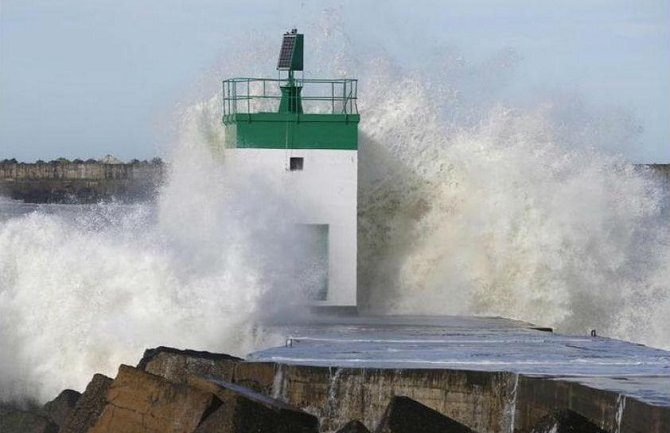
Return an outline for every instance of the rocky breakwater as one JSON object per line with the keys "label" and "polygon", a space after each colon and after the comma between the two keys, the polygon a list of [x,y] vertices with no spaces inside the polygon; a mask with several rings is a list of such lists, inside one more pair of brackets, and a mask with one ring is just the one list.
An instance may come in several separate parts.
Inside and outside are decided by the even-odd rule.
{"label": "rocky breakwater", "polygon": [[124,202],[146,200],[153,197],[165,174],[165,167],[162,161],[156,158],[151,161],[132,161],[126,164],[110,156],[98,160],[78,160],[70,161],[63,158],[48,162],[23,163],[12,160],[0,161],[0,195],[30,203],[92,203],[104,200],[116,200]]}
{"label": "rocky breakwater", "polygon": [[[661,408],[638,412],[648,418],[626,423],[610,424],[595,420],[599,415],[594,412],[580,413],[580,407],[596,406],[599,400],[598,391],[573,389],[567,394],[561,381],[536,378],[544,392],[535,395],[516,378],[512,387],[494,385],[503,379],[498,373],[450,371],[454,379],[436,382],[440,375],[420,370],[368,371],[361,389],[352,389],[357,395],[342,396],[320,389],[321,377],[328,374],[335,383],[342,377],[328,368],[292,366],[290,371],[285,365],[263,362],[249,362],[232,356],[161,347],[148,350],[136,367],[121,365],[114,379],[96,374],[82,394],[68,389],[43,407],[19,408],[0,405],[0,431],[4,433],[166,433],[170,432],[197,433],[312,433],[323,432],[358,433],[374,431],[378,433],[497,432],[621,432],[630,431],[663,432],[670,426],[669,412]],[[482,419],[490,419],[493,411],[500,411],[499,418],[512,419],[512,425],[477,423],[477,412]],[[525,393],[515,406],[500,404],[511,393]],[[440,389],[441,401],[434,399],[438,394],[421,391],[427,383],[435,390]],[[382,413],[373,408],[378,404],[385,405]],[[388,394],[374,391],[386,388],[392,389]],[[350,408],[346,414],[336,408],[340,406]],[[371,391],[374,395],[375,405],[368,401]],[[303,383],[300,387],[290,386],[291,381]],[[314,385],[312,390],[308,382],[300,381],[311,378]],[[517,424],[514,417],[522,418]]]}
{"label": "rocky breakwater", "polygon": [[645,164],[638,166],[644,169],[649,170],[653,175],[657,177],[668,185],[670,185],[670,164]]}

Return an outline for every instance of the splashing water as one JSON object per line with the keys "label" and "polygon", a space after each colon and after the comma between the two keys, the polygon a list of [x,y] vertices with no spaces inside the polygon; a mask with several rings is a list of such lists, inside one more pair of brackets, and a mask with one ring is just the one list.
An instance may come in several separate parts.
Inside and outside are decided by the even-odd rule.
{"label": "splashing water", "polygon": [[[647,173],[599,149],[629,143],[635,136],[620,113],[594,112],[572,98],[553,98],[517,107],[504,100],[498,92],[513,78],[518,56],[509,50],[482,64],[469,63],[455,50],[446,50],[435,67],[409,72],[372,48],[351,46],[340,26],[318,23],[305,31],[311,36],[313,76],[359,76],[359,107],[362,115],[359,163],[359,298],[363,308],[374,312],[450,314],[454,313],[503,315],[579,333],[595,327],[602,334],[670,348],[670,334],[665,319],[670,312],[670,236],[662,205],[666,193]],[[169,150],[169,178],[155,205],[102,205],[78,208],[74,215],[40,211],[0,221],[0,400],[33,396],[45,401],[64,387],[83,388],[93,372],[113,374],[119,363],[135,363],[144,348],[160,344],[241,354],[260,346],[283,341],[256,325],[286,294],[293,274],[288,256],[298,255],[289,224],[276,221],[275,214],[288,212],[281,194],[259,177],[247,179],[234,173],[234,167],[223,168],[210,151],[223,143],[218,93],[184,110],[176,144]],[[272,69],[276,48],[265,35],[256,35],[242,45],[258,47],[244,52],[218,70],[211,94],[215,93],[221,76],[261,75]]]}
{"label": "splashing water", "polygon": [[361,286],[371,288],[366,301],[371,309],[394,313],[473,314],[501,315],[557,327],[560,331],[582,333],[597,327],[603,334],[667,347],[670,343],[670,330],[663,317],[668,314],[670,241],[666,216],[662,214],[667,192],[651,176],[616,156],[600,153],[588,141],[580,147],[579,136],[588,136],[582,125],[564,125],[556,120],[561,109],[553,100],[523,111],[501,105],[479,108],[479,123],[462,127],[449,123],[446,112],[419,79],[408,76],[387,87],[388,99],[365,110],[364,138],[361,147],[359,211],[360,219]]}
{"label": "splashing water", "polygon": [[280,195],[260,179],[246,179],[231,170],[222,170],[204,145],[213,138],[201,120],[209,104],[196,104],[186,115],[179,144],[173,149],[169,181],[161,192],[158,203],[134,205],[105,204],[53,209],[49,207],[0,222],[0,398],[19,399],[29,395],[45,401],[67,386],[82,389],[95,371],[113,376],[120,363],[135,364],[145,348],[163,345],[244,354],[261,344],[279,344],[280,338],[255,325],[278,305],[286,309],[300,287],[293,282],[293,259],[303,254],[294,238],[291,211]]}

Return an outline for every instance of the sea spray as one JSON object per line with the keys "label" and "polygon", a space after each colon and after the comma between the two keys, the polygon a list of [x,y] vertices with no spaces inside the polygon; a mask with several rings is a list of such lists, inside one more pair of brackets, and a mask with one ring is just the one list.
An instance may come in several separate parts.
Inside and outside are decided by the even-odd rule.
{"label": "sea spray", "polygon": [[284,312],[294,303],[299,303],[300,284],[294,284],[294,259],[301,254],[300,243],[295,241],[290,206],[261,179],[246,179],[216,164],[200,134],[207,130],[201,125],[189,128],[195,117],[185,116],[184,134],[170,158],[170,177],[157,203],[130,206],[107,204],[69,208],[65,213],[38,211],[0,222],[0,329],[1,399],[6,400],[32,396],[44,401],[68,386],[82,390],[94,372],[114,376],[119,363],[134,364],[145,348],[162,345],[219,351],[243,355],[262,344],[279,344],[281,337],[259,330],[259,323],[279,308]]}
{"label": "sea spray", "polygon": [[[134,364],[145,348],[160,345],[198,348],[244,354],[255,347],[265,336],[254,332],[255,325],[249,318],[257,316],[257,307],[264,292],[273,292],[271,277],[281,280],[273,270],[262,271],[265,252],[247,252],[250,241],[239,233],[240,239],[211,238],[201,251],[179,239],[170,238],[153,224],[141,223],[133,228],[121,222],[122,230],[115,227],[90,230],[57,216],[35,213],[4,223],[0,231],[0,288],[0,330],[3,398],[14,398],[28,395],[49,398],[65,387],[83,388],[93,372],[101,372],[113,376],[120,362]],[[135,217],[140,210],[124,208],[122,219]]]}
{"label": "sea spray", "polygon": [[[593,106],[575,92],[539,91],[536,98],[517,103],[504,90],[515,82],[522,57],[514,49],[504,49],[477,63],[470,60],[465,52],[449,46],[419,69],[408,69],[371,44],[353,44],[336,17],[321,19],[306,29],[313,51],[309,69],[311,76],[359,77],[359,105],[362,118],[359,134],[359,301],[363,309],[381,313],[450,314],[495,314],[531,321],[567,332],[584,333],[595,327],[602,334],[670,348],[670,331],[663,317],[670,313],[670,233],[664,207],[668,208],[668,189],[646,171],[635,167],[617,153],[636,145],[640,126],[625,109]],[[253,35],[258,49],[230,53],[221,68],[223,76],[240,76],[240,64],[250,76],[266,71],[271,39]],[[216,95],[209,99],[210,125],[218,125],[218,111],[213,106]],[[217,135],[222,130],[208,126]]]}
{"label": "sea spray", "polygon": [[[352,45],[341,28],[326,19],[306,29],[315,47],[331,47],[312,52],[309,67],[314,76],[348,75],[360,78],[359,296],[364,308],[375,312],[504,315],[580,334],[595,327],[600,334],[668,347],[670,234],[660,211],[666,192],[651,176],[601,149],[634,143],[636,125],[606,111],[593,115],[587,104],[575,104],[575,97],[549,97],[517,107],[498,92],[512,79],[520,57],[508,49],[480,64],[468,61],[466,54],[446,49],[437,63],[409,71],[378,50]],[[134,363],[146,347],[165,345],[243,354],[259,345],[282,344],[282,338],[263,332],[259,323],[278,306],[302,299],[284,291],[292,285],[291,255],[299,255],[288,218],[285,225],[274,216],[289,213],[280,193],[260,176],[239,176],[220,159],[222,133],[217,80],[222,77],[267,75],[276,54],[275,39],[257,35],[239,45],[246,48],[237,54],[227,51],[227,63],[217,70],[211,94],[184,109],[176,123],[177,136],[167,153],[170,176],[155,205],[83,207],[76,217],[41,211],[0,221],[0,399],[35,396],[44,401],[66,387],[82,389],[95,371],[114,376],[118,363]]]}
{"label": "sea spray", "polygon": [[[458,131],[442,125],[437,107],[415,107],[403,116],[393,116],[387,126],[384,113],[376,119],[374,109],[363,112],[377,124],[374,131],[364,130],[360,159],[360,221],[361,287],[370,289],[368,305],[373,309],[401,313],[467,313],[501,315],[557,327],[562,331],[584,333],[589,327],[602,329],[604,334],[659,345],[669,345],[667,327],[663,321],[651,322],[650,317],[666,314],[668,291],[667,275],[668,227],[660,212],[665,192],[651,177],[620,158],[601,153],[585,144],[584,148],[563,145],[561,130],[552,123],[553,106],[546,104],[527,112],[496,105],[486,112],[480,124]],[[386,173],[366,175],[366,169],[377,161],[385,161]]]}
{"label": "sea spray", "polygon": [[[479,65],[447,54],[441,67],[410,70],[397,66],[387,58],[370,55],[371,62],[359,66],[361,124],[359,154],[359,298],[367,309],[381,313],[501,315],[555,327],[562,332],[584,333],[596,327],[601,334],[670,348],[670,328],[662,317],[670,313],[670,237],[667,213],[669,187],[611,150],[634,145],[639,126],[621,110],[592,107],[575,94],[539,94],[536,100],[518,105],[494,96],[505,82],[491,76],[510,77],[519,58],[509,51]],[[476,87],[463,76],[481,80]],[[500,74],[480,72],[484,68],[497,70]],[[490,95],[480,95],[476,89],[485,88]]]}

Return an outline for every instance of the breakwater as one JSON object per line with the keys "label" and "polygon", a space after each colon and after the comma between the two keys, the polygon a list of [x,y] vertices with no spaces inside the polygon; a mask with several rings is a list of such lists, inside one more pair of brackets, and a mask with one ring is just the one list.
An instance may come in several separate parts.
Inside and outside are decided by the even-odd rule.
{"label": "breakwater", "polygon": [[223,354],[160,347],[148,350],[136,367],[121,365],[115,378],[95,374],[83,394],[73,390],[64,390],[52,401],[41,407],[21,408],[0,405],[0,426],[3,431],[81,433],[95,433],[112,431],[202,433],[236,432],[301,433],[335,432],[340,433],[433,433],[446,431],[461,433],[545,433],[549,431],[569,431],[579,433],[664,433],[670,425],[670,412],[667,405],[629,397],[597,384],[581,384],[568,377],[524,375],[498,371],[472,371],[452,369],[374,368],[338,368],[249,361]]}
{"label": "breakwater", "polygon": [[652,171],[654,175],[669,182],[670,182],[670,164],[641,164],[640,167],[645,167]]}
{"label": "breakwater", "polygon": [[91,203],[103,200],[136,201],[151,199],[164,178],[165,166],[159,158],[149,161],[133,161],[128,163],[97,161],[68,161],[63,159],[49,162],[23,163],[11,160],[0,162],[0,195],[30,203]]}
{"label": "breakwater", "polygon": [[283,331],[288,337],[285,345],[251,353],[235,380],[244,380],[244,368],[252,368],[254,377],[265,377],[261,390],[318,415],[325,430],[334,430],[352,419],[358,419],[371,429],[379,423],[393,396],[406,396],[479,432],[531,432],[544,417],[557,410],[571,410],[606,432],[662,432],[670,425],[670,401],[669,352],[596,335],[566,335],[523,322],[497,317],[438,316],[353,316],[335,318],[323,318],[305,325],[292,325]]}

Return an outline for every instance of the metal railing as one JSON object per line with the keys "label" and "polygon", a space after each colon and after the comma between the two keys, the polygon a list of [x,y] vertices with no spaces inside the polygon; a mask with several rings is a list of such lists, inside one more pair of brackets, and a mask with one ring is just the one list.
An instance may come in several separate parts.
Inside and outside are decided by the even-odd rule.
{"label": "metal railing", "polygon": [[[222,90],[223,117],[240,113],[277,112],[282,97],[280,87],[288,85],[289,79],[245,78],[233,78],[222,81]],[[357,101],[357,79],[293,79],[294,85],[302,87],[301,98],[304,113],[327,114],[358,114]]]}

